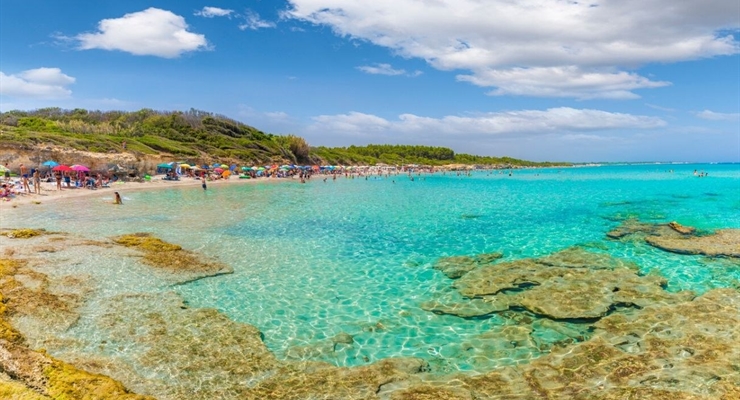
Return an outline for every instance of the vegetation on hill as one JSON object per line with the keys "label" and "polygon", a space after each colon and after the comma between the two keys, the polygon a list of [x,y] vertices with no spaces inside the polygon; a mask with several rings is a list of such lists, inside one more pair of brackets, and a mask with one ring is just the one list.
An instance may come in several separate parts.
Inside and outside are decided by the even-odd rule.
{"label": "vegetation on hill", "polygon": [[383,163],[392,165],[405,164],[438,165],[458,164],[477,165],[522,166],[537,166],[542,167],[560,165],[568,165],[564,163],[534,162],[505,157],[498,157],[480,156],[465,154],[457,154],[451,149],[443,147],[415,145],[369,145],[365,146],[354,146],[334,148],[321,147],[313,148],[312,153],[331,164],[370,164]]}
{"label": "vegetation on hill", "polygon": [[198,110],[164,112],[146,109],[133,112],[115,111],[91,111],[83,109],[65,110],[58,108],[44,108],[31,111],[9,111],[0,114],[1,143],[5,145],[32,146],[44,144],[102,153],[120,152],[125,146],[126,151],[146,155],[171,155],[178,159],[219,160],[249,163],[287,162],[301,164],[423,164],[427,165],[468,164],[531,166],[547,166],[551,163],[536,163],[509,158],[499,158],[457,154],[449,148],[427,146],[385,145],[352,146],[344,148],[310,147],[303,138],[292,135],[285,136],[269,134],[224,116]]}

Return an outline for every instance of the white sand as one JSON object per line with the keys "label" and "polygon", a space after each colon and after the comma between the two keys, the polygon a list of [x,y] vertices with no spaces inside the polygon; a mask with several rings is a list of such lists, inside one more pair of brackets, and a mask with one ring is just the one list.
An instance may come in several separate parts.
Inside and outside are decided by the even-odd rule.
{"label": "white sand", "polygon": [[[33,206],[39,204],[54,202],[65,199],[84,197],[98,197],[102,196],[111,197],[116,190],[124,197],[126,192],[146,190],[152,190],[175,187],[201,186],[201,181],[191,178],[183,178],[178,181],[162,180],[163,175],[152,177],[152,181],[138,182],[122,182],[112,183],[109,188],[100,188],[95,190],[63,187],[61,191],[56,189],[56,182],[42,182],[41,194],[34,193],[17,195],[9,200],[0,199],[0,213],[8,211],[13,208]],[[235,184],[247,184],[274,183],[284,181],[292,181],[292,178],[272,178],[240,179],[232,176],[231,179],[211,181],[207,181],[208,187]]]}

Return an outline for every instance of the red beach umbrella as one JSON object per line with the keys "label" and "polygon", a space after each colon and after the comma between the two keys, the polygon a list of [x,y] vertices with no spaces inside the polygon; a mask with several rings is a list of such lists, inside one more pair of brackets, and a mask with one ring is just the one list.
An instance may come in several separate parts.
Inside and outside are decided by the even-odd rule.
{"label": "red beach umbrella", "polygon": [[54,167],[51,169],[54,171],[68,172],[73,170],[72,168],[66,165],[58,165]]}

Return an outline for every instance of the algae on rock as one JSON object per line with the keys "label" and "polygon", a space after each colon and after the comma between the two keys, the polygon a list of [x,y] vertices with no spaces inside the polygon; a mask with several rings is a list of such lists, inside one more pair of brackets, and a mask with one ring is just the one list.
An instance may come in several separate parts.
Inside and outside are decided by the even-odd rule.
{"label": "algae on rock", "polygon": [[234,269],[220,262],[206,259],[198,254],[184,249],[180,246],[166,242],[147,233],[135,233],[117,237],[112,240],[117,244],[137,249],[143,253],[142,260],[145,264],[179,274],[185,282],[204,277],[232,273]]}

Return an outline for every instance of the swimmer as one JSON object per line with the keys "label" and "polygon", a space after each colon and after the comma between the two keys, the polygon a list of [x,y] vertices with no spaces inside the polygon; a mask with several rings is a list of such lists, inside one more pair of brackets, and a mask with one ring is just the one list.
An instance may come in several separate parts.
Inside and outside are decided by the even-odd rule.
{"label": "swimmer", "polygon": [[119,193],[120,192],[114,192],[115,196],[114,204],[120,205],[124,204],[122,202],[122,199]]}

